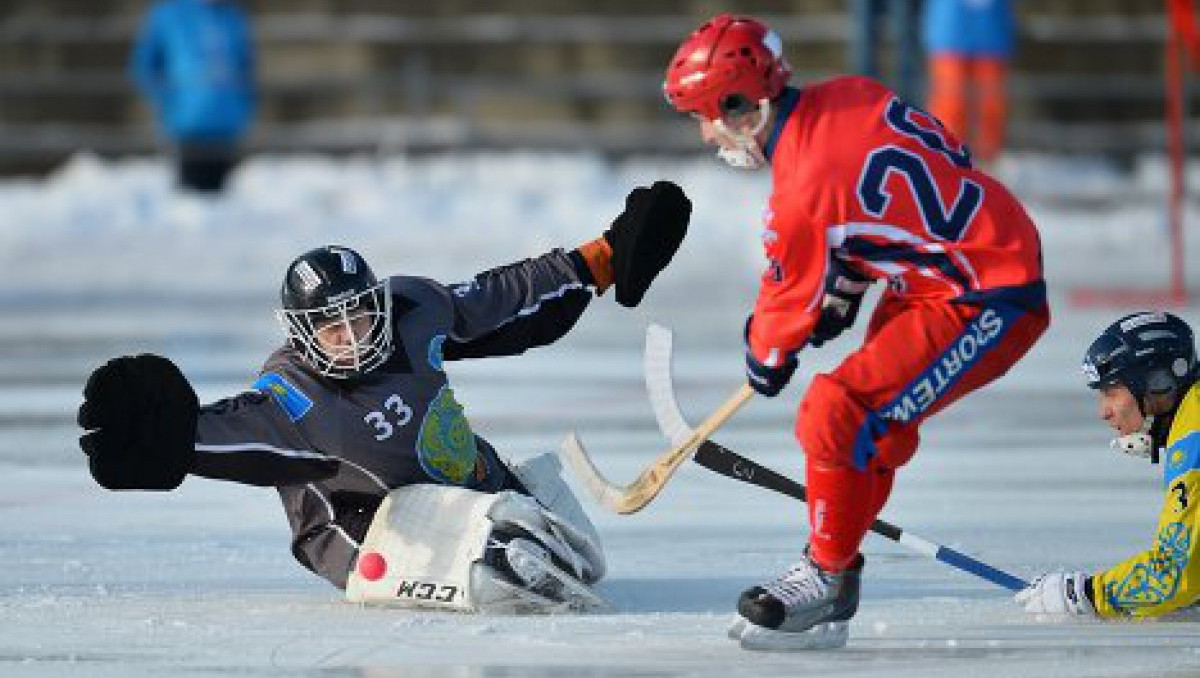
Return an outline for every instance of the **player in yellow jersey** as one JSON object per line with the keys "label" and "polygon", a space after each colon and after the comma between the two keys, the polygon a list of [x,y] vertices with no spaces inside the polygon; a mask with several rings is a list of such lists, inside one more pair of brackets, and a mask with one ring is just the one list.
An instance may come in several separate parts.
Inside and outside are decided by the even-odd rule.
{"label": "player in yellow jersey", "polygon": [[1151,547],[1101,572],[1054,572],[1041,575],[1028,587],[1015,597],[1029,612],[1118,618],[1160,616],[1200,602],[1200,397],[1193,332],[1183,320],[1166,312],[1140,312],[1122,318],[1107,328],[1089,347],[1082,366],[1090,387],[1098,391],[1101,417],[1119,433],[1112,445],[1122,451],[1158,463],[1162,458],[1164,501]]}

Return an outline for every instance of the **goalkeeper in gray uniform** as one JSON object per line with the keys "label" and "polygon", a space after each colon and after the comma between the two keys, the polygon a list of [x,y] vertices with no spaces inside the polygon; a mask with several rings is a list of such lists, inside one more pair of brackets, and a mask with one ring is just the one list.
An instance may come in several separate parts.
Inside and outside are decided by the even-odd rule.
{"label": "goalkeeper in gray uniform", "polygon": [[169,359],[147,354],[115,358],[92,372],[77,419],[85,431],[80,441],[94,479],[107,489],[172,490],[189,474],[278,489],[293,533],[292,552],[301,564],[345,591],[349,600],[479,611],[542,611],[585,609],[600,602],[589,587],[604,574],[604,559],[596,532],[560,476],[557,458],[550,454],[519,464],[506,463],[486,440],[474,434],[442,368],[444,361],[512,355],[556,341],[573,326],[592,298],[612,286],[619,304],[635,307],[680,245],[690,217],[691,204],[676,184],[661,182],[631,191],[624,210],[602,236],[570,252],[560,250],[481,273],[468,282],[450,286],[412,275],[377,279],[365,260],[351,249],[329,245],[304,253],[286,268],[278,314],[287,342],[268,357],[252,390],[201,407],[187,379]]}

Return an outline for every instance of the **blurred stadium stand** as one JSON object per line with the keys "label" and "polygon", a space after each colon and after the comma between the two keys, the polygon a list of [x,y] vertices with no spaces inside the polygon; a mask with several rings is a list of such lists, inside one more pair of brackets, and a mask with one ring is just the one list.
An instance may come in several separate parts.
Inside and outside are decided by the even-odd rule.
{"label": "blurred stadium stand", "polygon": [[[632,152],[697,152],[695,130],[679,121],[662,102],[659,86],[664,64],[683,35],[705,17],[726,9],[767,18],[784,37],[790,61],[802,81],[845,71],[849,25],[843,0],[760,0],[734,1],[596,0],[587,4],[542,0],[416,2],[408,0],[244,0],[254,18],[262,87],[262,106],[251,144],[254,150],[344,152],[428,151],[458,148],[593,148],[616,154]],[[1013,75],[1010,148],[1065,152],[1099,152],[1121,156],[1163,148],[1163,42],[1167,26],[1159,0],[1042,0],[1018,3],[1021,36]],[[159,143],[147,110],[123,75],[131,39],[149,2],[129,0],[0,0],[0,173],[42,172],[83,147],[107,155],[153,152]]]}

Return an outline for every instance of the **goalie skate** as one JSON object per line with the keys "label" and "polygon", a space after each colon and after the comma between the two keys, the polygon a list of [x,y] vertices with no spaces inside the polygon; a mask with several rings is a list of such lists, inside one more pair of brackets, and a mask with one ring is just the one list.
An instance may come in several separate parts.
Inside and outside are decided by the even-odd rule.
{"label": "goalie skate", "polygon": [[516,536],[505,542],[494,541],[491,547],[499,552],[495,562],[498,568],[507,573],[522,587],[523,591],[543,600],[552,601],[562,607],[564,611],[589,611],[607,607],[607,603],[587,585],[555,564],[550,551],[534,541],[520,536]]}

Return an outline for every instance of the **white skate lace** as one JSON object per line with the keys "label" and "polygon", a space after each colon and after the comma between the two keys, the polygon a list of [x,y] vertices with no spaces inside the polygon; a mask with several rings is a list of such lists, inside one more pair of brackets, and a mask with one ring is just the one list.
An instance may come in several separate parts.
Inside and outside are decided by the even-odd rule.
{"label": "white skate lace", "polygon": [[820,576],[820,571],[811,563],[806,561],[793,566],[789,571],[774,581],[766,584],[762,588],[787,606],[791,606],[801,602],[819,599],[826,595],[826,584]]}

